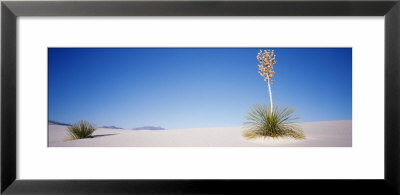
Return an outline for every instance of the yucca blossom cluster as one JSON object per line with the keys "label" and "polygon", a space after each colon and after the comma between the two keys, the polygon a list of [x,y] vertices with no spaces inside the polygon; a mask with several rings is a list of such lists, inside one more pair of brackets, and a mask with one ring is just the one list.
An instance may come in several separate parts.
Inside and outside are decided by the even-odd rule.
{"label": "yucca blossom cluster", "polygon": [[275,71],[273,70],[275,63],[276,65],[276,59],[275,61],[276,56],[274,52],[274,50],[264,50],[263,52],[261,49],[257,55],[257,60],[258,60],[260,64],[258,65],[259,69],[259,73],[264,79],[268,84],[268,87],[270,99],[270,111],[272,115],[273,109],[272,94],[270,85],[274,82],[274,79],[272,79],[275,75]]}
{"label": "yucca blossom cluster", "polygon": [[264,81],[271,81],[272,84],[275,81],[272,79],[275,75],[275,71],[273,70],[275,63],[276,65],[276,59],[275,61],[276,56],[274,52],[274,50],[263,50],[265,51],[260,50],[257,56],[257,60],[258,60],[260,64],[258,65],[259,69],[259,73],[264,79]]}

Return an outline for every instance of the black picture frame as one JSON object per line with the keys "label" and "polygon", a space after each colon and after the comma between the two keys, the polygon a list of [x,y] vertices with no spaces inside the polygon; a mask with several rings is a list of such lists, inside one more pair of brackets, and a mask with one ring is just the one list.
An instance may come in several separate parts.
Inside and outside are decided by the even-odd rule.
{"label": "black picture frame", "polygon": [[[150,194],[265,194],[269,193],[290,194],[300,193],[313,194],[361,194],[365,193],[380,194],[400,194],[400,135],[399,131],[400,125],[400,93],[400,0],[380,0],[376,1],[364,0],[327,1],[323,0],[296,0],[282,1],[270,0],[248,1],[225,1],[221,0],[209,1],[183,1],[175,0],[171,1],[1,1],[1,174],[1,193],[8,194]],[[385,170],[384,179],[380,180],[238,180],[24,180],[16,179],[17,168],[16,127],[16,117],[17,111],[16,98],[17,42],[16,38],[17,30],[17,20],[18,16],[385,16],[385,145]]]}

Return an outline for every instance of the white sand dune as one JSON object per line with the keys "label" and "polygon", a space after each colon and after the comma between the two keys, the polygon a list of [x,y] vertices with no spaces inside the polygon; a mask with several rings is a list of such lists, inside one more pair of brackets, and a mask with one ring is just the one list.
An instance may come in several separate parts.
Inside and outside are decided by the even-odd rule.
{"label": "white sand dune", "polygon": [[243,127],[227,127],[205,128],[178,129],[174,130],[132,130],[110,129],[100,128],[95,131],[92,138],[76,140],[69,140],[66,126],[58,125],[49,125],[49,147],[143,147],[261,147],[265,146],[286,147],[352,147],[352,120],[344,120],[342,121],[308,122],[299,124],[303,129],[306,139],[302,140],[297,140],[289,138],[282,138],[274,139],[270,138],[264,139],[260,138],[258,139],[248,140],[242,136]]}

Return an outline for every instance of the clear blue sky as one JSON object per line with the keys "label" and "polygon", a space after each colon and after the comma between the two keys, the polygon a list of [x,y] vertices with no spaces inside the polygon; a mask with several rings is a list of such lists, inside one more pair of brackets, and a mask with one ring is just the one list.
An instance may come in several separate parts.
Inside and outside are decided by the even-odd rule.
{"label": "clear blue sky", "polygon": [[[113,125],[128,129],[145,125],[160,126],[168,129],[234,126],[242,125],[246,113],[253,104],[269,102],[267,83],[259,76],[256,57],[260,48],[104,48],[48,48],[48,84],[49,120],[72,123],[85,119],[97,125]],[[275,66],[276,77],[272,89],[274,104],[296,108],[296,112],[303,121],[352,120],[352,48],[261,48],[275,50],[277,62]]]}

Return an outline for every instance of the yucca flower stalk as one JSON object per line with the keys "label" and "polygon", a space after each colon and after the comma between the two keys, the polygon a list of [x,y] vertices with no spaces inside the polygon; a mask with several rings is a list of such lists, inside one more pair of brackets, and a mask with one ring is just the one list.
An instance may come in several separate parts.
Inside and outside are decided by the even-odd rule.
{"label": "yucca flower stalk", "polygon": [[275,76],[275,72],[273,69],[276,63],[276,59],[275,61],[276,56],[274,50],[264,50],[263,52],[261,49],[257,55],[257,59],[260,64],[258,64],[259,70],[258,74],[259,73],[263,78],[266,83],[267,81],[270,100],[270,112],[272,115],[273,111],[273,103],[272,96],[271,85],[274,81],[273,77]]}

